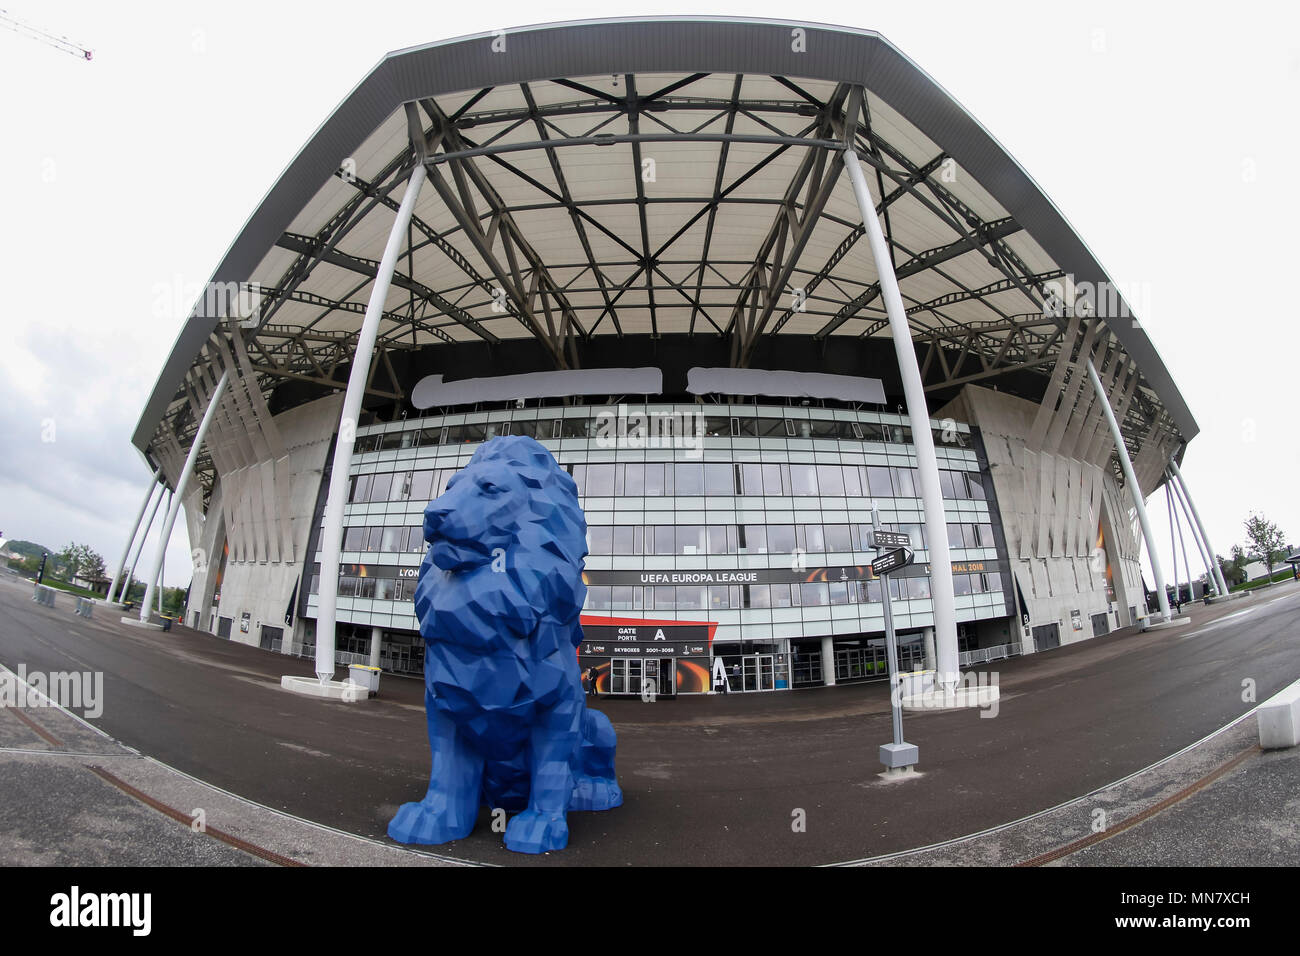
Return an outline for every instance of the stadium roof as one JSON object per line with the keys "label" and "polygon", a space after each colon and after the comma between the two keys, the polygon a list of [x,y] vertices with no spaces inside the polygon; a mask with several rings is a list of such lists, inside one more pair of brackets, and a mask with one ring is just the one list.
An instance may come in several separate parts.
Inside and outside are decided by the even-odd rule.
{"label": "stadium roof", "polygon": [[187,447],[210,363],[238,367],[268,395],[286,381],[341,387],[404,182],[417,161],[429,170],[380,324],[376,364],[388,364],[388,397],[405,398],[391,371],[392,353],[461,342],[535,342],[540,368],[580,368],[586,346],[598,337],[701,336],[725,342],[732,366],[748,367],[759,345],[774,336],[799,337],[832,348],[853,339],[889,338],[888,325],[841,150],[850,143],[869,168],[929,391],[1031,370],[1046,384],[1063,349],[1091,356],[1116,385],[1126,380],[1125,435],[1135,449],[1154,432],[1176,448],[1196,435],[1198,427],[1154,348],[1123,300],[1098,294],[1090,312],[1073,301],[1075,290],[1115,288],[1095,257],[1033,180],[953,98],[879,34],[842,27],[743,19],[655,18],[544,24],[419,46],[386,55],[323,123],[260,203],[212,276],[212,283],[258,282],[263,299],[243,324],[221,319],[200,301],[182,328],[132,439],[143,452],[160,439]]}

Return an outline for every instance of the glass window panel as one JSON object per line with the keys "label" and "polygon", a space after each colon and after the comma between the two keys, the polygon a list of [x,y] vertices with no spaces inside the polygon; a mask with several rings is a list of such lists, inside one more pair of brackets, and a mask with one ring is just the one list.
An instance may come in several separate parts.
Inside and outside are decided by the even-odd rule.
{"label": "glass window panel", "polygon": [[643,463],[628,463],[624,470],[624,490],[626,495],[638,497],[645,495],[645,472]]}
{"label": "glass window panel", "polygon": [[826,543],[826,551],[831,552],[846,552],[852,550],[852,543],[848,524],[826,524],[824,528]]}
{"label": "glass window panel", "polygon": [[350,490],[349,501],[354,503],[368,500],[369,491],[373,475],[358,475],[353,477]]}
{"label": "glass window panel", "polygon": [[789,468],[791,487],[794,495],[803,496],[814,496],[818,495],[817,472],[815,466],[804,464],[791,464]]}
{"label": "glass window panel", "polygon": [[964,548],[964,540],[960,524],[948,524],[947,529],[948,541],[950,548]]}
{"label": "glass window panel", "polygon": [[665,481],[665,469],[663,463],[646,463],[644,467],[644,496],[662,496],[668,493]]}
{"label": "glass window panel", "polygon": [[706,535],[707,552],[712,555],[721,555],[729,553],[727,541],[727,525],[708,525]]}
{"label": "glass window panel", "polygon": [[727,417],[705,416],[704,421],[704,433],[705,437],[715,438],[720,437],[730,437],[731,431],[730,419]]}
{"label": "glass window panel", "polygon": [[746,599],[746,606],[753,608],[771,608],[771,589],[769,585],[750,585],[745,587]]}
{"label": "glass window panel", "polygon": [[627,610],[633,608],[633,586],[613,586],[611,590],[611,604],[614,609],[620,609]]}
{"label": "glass window panel", "polygon": [[822,553],[827,550],[823,528],[821,524],[811,524],[804,526],[805,549],[811,553]]}
{"label": "glass window panel", "polygon": [[385,527],[383,531],[381,545],[381,550],[388,552],[402,551],[406,534],[406,527]]}
{"label": "glass window panel", "polygon": [[908,598],[925,599],[931,597],[930,582],[928,577],[920,576],[906,578],[907,594]]}
{"label": "glass window panel", "polygon": [[379,551],[382,540],[382,537],[384,529],[381,527],[374,527],[369,529],[366,551]]}
{"label": "glass window panel", "polygon": [[953,473],[948,470],[940,470],[939,474],[941,489],[941,494],[944,499],[954,500],[958,497],[953,485]]}
{"label": "glass window panel", "polygon": [[707,606],[707,588],[702,585],[682,585],[676,587],[675,599],[677,609],[702,610]]}
{"label": "glass window panel", "polygon": [[829,591],[828,584],[824,582],[812,582],[799,585],[800,593],[800,602],[802,606],[821,606],[829,603]]}
{"label": "glass window panel", "polygon": [[[791,585],[787,584],[773,584],[769,586],[770,594],[770,606],[776,608],[785,608],[793,606],[791,595]],[[793,585],[796,589],[799,585]]]}
{"label": "glass window panel", "polygon": [[[764,478],[765,490],[768,495],[775,495],[790,496],[792,491],[790,467],[787,463],[778,465],[764,466]],[[779,476],[779,485],[775,482]]]}
{"label": "glass window panel", "polygon": [[820,419],[811,421],[811,433],[813,438],[834,438],[838,437],[837,421]]}
{"label": "glass window panel", "polygon": [[591,609],[609,609],[612,598],[611,586],[592,586],[587,588],[587,596],[585,607]]}
{"label": "glass window panel", "polygon": [[705,526],[687,525],[676,526],[676,553],[683,554],[705,554]]}
{"label": "glass window panel", "polygon": [[343,545],[342,550],[351,551],[357,551],[364,550],[366,538],[367,530],[364,526],[359,527],[350,527],[345,530]]}
{"label": "glass window panel", "polygon": [[849,590],[848,582],[830,582],[829,587],[829,603],[832,605],[842,605],[850,603]]}
{"label": "glass window panel", "polygon": [[843,496],[845,492],[842,467],[838,465],[817,465],[816,470],[817,483],[820,494],[824,496]]}
{"label": "glass window panel", "polygon": [[733,466],[728,463],[707,463],[704,467],[704,488],[707,495],[729,496],[735,493],[733,481]]}
{"label": "glass window panel", "polygon": [[954,574],[953,579],[954,595],[967,595],[972,593],[970,575],[966,574]]}
{"label": "glass window panel", "polygon": [[766,530],[769,551],[773,553],[793,553],[796,543],[793,525],[769,525]]}
{"label": "glass window panel", "polygon": [[844,486],[844,493],[848,496],[862,496],[864,492],[862,485],[861,472],[858,466],[854,465],[842,466],[842,479]]}
{"label": "glass window panel", "polygon": [[413,472],[411,477],[410,492],[409,497],[413,500],[424,502],[431,500],[435,472],[431,470],[422,470]]}
{"label": "glass window panel", "polygon": [[704,469],[702,463],[677,463],[674,468],[675,481],[674,494],[679,496],[702,495],[704,491]]}
{"label": "glass window panel", "polygon": [[872,603],[878,603],[882,602],[882,594],[881,581],[878,579],[869,579],[863,582],[867,602]]}
{"label": "glass window panel", "polygon": [[368,577],[358,577],[355,597],[365,599],[373,599],[374,595],[374,585],[375,579]]}
{"label": "glass window panel", "polygon": [[654,527],[654,555],[675,555],[675,528],[671,525],[659,525]]}
{"label": "glass window panel", "polygon": [[612,553],[613,541],[613,528],[609,526],[588,526],[589,542],[589,553],[595,555],[606,555]]}
{"label": "glass window panel", "polygon": [[337,592],[338,596],[343,597],[351,597],[355,596],[356,584],[356,578],[351,576],[340,576]]}
{"label": "glass window panel", "polygon": [[751,525],[743,526],[744,541],[743,545],[749,553],[762,553],[767,550],[766,529],[764,525]]}
{"label": "glass window panel", "polygon": [[915,483],[915,469],[904,467],[895,467],[891,469],[893,481],[897,496],[902,497],[914,497],[918,496]]}
{"label": "glass window panel", "polygon": [[964,546],[970,548],[977,548],[981,546],[979,538],[978,526],[973,524],[962,524]]}
{"label": "glass window panel", "polygon": [[870,493],[874,497],[893,497],[894,493],[890,475],[890,469],[882,466],[867,466],[868,482]]}
{"label": "glass window panel", "polygon": [[730,589],[726,586],[708,586],[708,605],[709,609],[726,609],[730,607],[730,598],[729,593]]}
{"label": "glass window panel", "polygon": [[425,544],[423,540],[423,530],[422,526],[408,527],[406,550],[413,552],[422,552],[425,548]]}
{"label": "glass window panel", "polygon": [[611,538],[611,553],[618,555],[629,555],[637,553],[634,549],[634,527],[629,525],[621,525],[612,527]]}
{"label": "glass window panel", "polygon": [[374,579],[374,598],[377,600],[393,600],[396,582],[392,579],[386,579],[378,578]]}
{"label": "glass window panel", "polygon": [[786,437],[786,429],[785,420],[781,418],[760,418],[756,420],[757,424],[757,432],[759,437]]}
{"label": "glass window panel", "polygon": [[591,464],[587,466],[585,495],[590,496],[611,497],[614,493],[614,465],[610,463],[602,463],[600,464]]}
{"label": "glass window panel", "polygon": [[983,482],[983,476],[977,473],[967,472],[966,476],[969,492],[969,497],[976,500],[986,500],[986,495]]}

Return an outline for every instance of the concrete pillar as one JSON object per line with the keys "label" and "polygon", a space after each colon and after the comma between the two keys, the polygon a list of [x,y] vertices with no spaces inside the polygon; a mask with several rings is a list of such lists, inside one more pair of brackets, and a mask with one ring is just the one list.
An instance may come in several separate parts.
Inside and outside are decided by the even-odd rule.
{"label": "concrete pillar", "polygon": [[114,595],[117,591],[127,564],[128,557],[138,531],[146,509],[152,497],[161,473],[161,466],[153,474],[146,495],[141,504],[134,521],[131,532],[125,546],[116,572],[106,596],[106,600],[110,603],[114,601]]}
{"label": "concrete pillar", "polygon": [[223,395],[229,376],[228,370],[223,372],[214,389],[203,417],[195,434],[183,468],[171,497],[167,514],[158,544],[157,552],[149,575],[146,593],[141,603],[140,620],[147,623],[149,619],[149,608],[156,583],[160,577],[163,560],[177,515],[184,497],[185,490],[192,474],[208,428]]}
{"label": "concrete pillar", "polygon": [[910,420],[922,497],[931,576],[931,597],[937,651],[936,682],[941,687],[954,686],[960,679],[957,646],[955,602],[945,508],[942,498],[937,461],[924,389],[907,318],[894,270],[892,256],[884,237],[870,192],[856,153],[846,148],[844,156],[875,263],[882,298],[886,308]]}
{"label": "concrete pillar", "polygon": [[824,636],[821,640],[821,663],[824,686],[835,686],[836,682],[835,674],[834,641],[833,636]]}
{"label": "concrete pillar", "polygon": [[1212,569],[1220,587],[1220,593],[1225,595],[1229,593],[1227,583],[1217,559],[1217,555],[1212,546],[1183,476],[1176,461],[1170,460],[1170,467],[1177,481],[1185,502],[1189,509],[1194,522],[1202,540],[1211,559]]}
{"label": "concrete pillar", "polygon": [[316,675],[324,683],[335,673],[335,655],[337,596],[344,513],[356,432],[379,324],[395,268],[418,195],[426,177],[424,165],[416,163],[409,179],[378,268],[352,360],[334,453],[322,535],[316,635]]}
{"label": "concrete pillar", "polygon": [[1100,405],[1109,425],[1128,489],[1137,513],[1155,578],[1155,586],[1162,620],[1168,622],[1171,617],[1162,569],[1141,489],[1137,481],[1129,454],[1109,399],[1104,390],[1091,359],[1087,359],[1087,368]]}
{"label": "concrete pillar", "polygon": [[936,670],[937,664],[934,629],[930,628],[924,628],[922,632],[925,651],[925,670]]}
{"label": "concrete pillar", "polygon": [[376,626],[372,626],[370,639],[369,652],[369,666],[374,667],[379,667],[380,655],[383,631],[381,627]]}

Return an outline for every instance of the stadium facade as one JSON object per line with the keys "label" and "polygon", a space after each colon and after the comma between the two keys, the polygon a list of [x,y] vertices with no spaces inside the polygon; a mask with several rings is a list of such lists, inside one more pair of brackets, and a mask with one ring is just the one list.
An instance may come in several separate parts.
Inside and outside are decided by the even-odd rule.
{"label": "stadium facade", "polygon": [[882,675],[882,594],[867,534],[874,518],[911,536],[917,560],[890,580],[905,666],[951,672],[973,657],[1037,651],[1132,624],[1148,612],[1139,559],[1147,496],[1168,480],[1198,427],[1123,295],[1034,182],[957,103],[879,35],[844,28],[765,21],[673,18],[542,25],[419,47],[387,55],[323,124],[251,215],[180,333],[132,439],[175,502],[164,523],[183,511],[196,562],[186,623],[223,636],[316,658],[319,674],[358,659],[417,674],[423,657],[412,602],[423,508],[483,440],[507,433],[537,437],[577,479],[589,527],[583,664],[598,667],[604,692],[706,690],[719,658],[742,690],[778,690]]}

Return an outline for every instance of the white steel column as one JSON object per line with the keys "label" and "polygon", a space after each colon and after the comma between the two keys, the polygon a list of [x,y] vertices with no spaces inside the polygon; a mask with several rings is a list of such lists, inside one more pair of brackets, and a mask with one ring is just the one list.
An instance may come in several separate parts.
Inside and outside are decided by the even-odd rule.
{"label": "white steel column", "polygon": [[424,165],[417,163],[412,172],[377,271],[352,361],[333,458],[322,532],[316,632],[316,675],[324,683],[335,673],[335,637],[338,584],[344,510],[356,430],[380,320],[407,228],[426,175]]}
{"label": "white steel column", "polygon": [[119,603],[123,603],[122,598],[129,595],[130,585],[134,577],[138,562],[146,546],[148,536],[158,509],[168,491],[167,487],[163,483],[152,507],[133,560],[125,581],[122,587],[124,593],[119,596]]}
{"label": "white steel column", "polygon": [[1198,512],[1176,461],[1171,459],[1169,463],[1169,467],[1177,481],[1177,486],[1184,502],[1189,511],[1211,563],[1211,569],[1216,580],[1221,595],[1227,595],[1229,590],[1215,551],[1212,546]]}
{"label": "white steel column", "polygon": [[191,447],[171,498],[166,518],[161,533],[155,558],[151,568],[140,610],[140,621],[146,623],[149,619],[149,609],[156,583],[159,578],[170,536],[189,480],[193,472],[204,438],[227,384],[229,372],[225,370],[218,381],[193,439]]}
{"label": "white steel column", "polygon": [[937,460],[922,380],[893,264],[858,157],[852,149],[845,149],[844,156],[876,266],[881,293],[887,312],[910,420],[921,488],[931,577],[931,589],[937,660],[936,682],[943,687],[955,685],[960,678],[954,593],[945,508],[941,492]]}
{"label": "white steel column", "polygon": [[1199,534],[1183,499],[1181,490],[1171,471],[1167,469],[1166,473],[1168,485],[1187,524],[1196,549],[1206,569],[1207,586],[1216,596],[1221,594],[1217,578],[1212,570],[1212,560],[1199,536]]}
{"label": "white steel column", "polygon": [[[1185,544],[1185,538],[1183,534],[1182,523],[1175,513],[1175,524],[1185,570],[1189,580],[1189,600],[1194,600],[1192,574]],[[1171,510],[1174,510],[1172,486],[1172,480],[1167,478],[1167,488],[1170,492],[1171,502]],[[1175,577],[1175,589],[1179,587]],[[1176,590],[1175,594],[1180,596],[1181,592]]]}
{"label": "white steel column", "polygon": [[1087,361],[1087,368],[1094,388],[1110,428],[1124,476],[1137,513],[1155,578],[1155,586],[1162,620],[1168,622],[1171,618],[1163,573],[1145,505],[1121,431],[1108,397],[1104,390],[1090,357]]}
{"label": "white steel column", "polygon": [[106,597],[107,602],[112,603],[124,572],[132,545],[137,534],[146,509],[152,497],[161,473],[161,466],[153,474],[145,497],[142,501],[134,521],[132,531],[129,536],[110,587]]}

